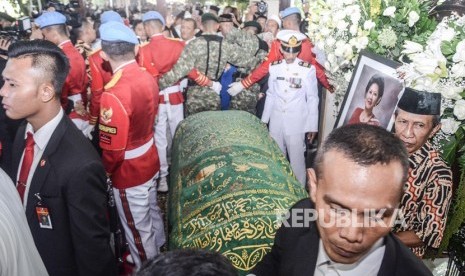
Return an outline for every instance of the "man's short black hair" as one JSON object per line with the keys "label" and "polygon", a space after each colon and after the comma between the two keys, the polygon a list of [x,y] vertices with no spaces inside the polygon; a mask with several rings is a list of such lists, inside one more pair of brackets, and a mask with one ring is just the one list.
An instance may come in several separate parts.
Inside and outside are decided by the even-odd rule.
{"label": "man's short black hair", "polygon": [[106,53],[112,60],[119,61],[127,61],[133,59],[134,59],[135,55],[135,44],[130,43],[125,41],[108,41],[102,40],[101,43],[102,51]]}
{"label": "man's short black hair", "polygon": [[377,164],[389,164],[392,162],[400,162],[403,172],[403,184],[407,179],[407,175],[409,166],[408,155],[407,151],[402,141],[393,134],[380,127],[363,124],[353,124],[340,127],[332,131],[326,139],[321,148],[318,150],[315,162],[315,170],[317,177],[322,177],[324,172],[322,166],[324,159],[324,155],[328,152],[332,150],[342,153],[345,157],[361,166],[369,166]]}
{"label": "man's short black hair", "polygon": [[238,274],[228,259],[219,253],[205,250],[185,249],[181,250],[169,251],[163,254],[159,255],[153,259],[145,263],[136,274],[136,276],[219,276],[237,276]]}
{"label": "man's short black hair", "polygon": [[32,68],[41,70],[45,79],[50,81],[53,85],[57,95],[60,95],[64,83],[69,72],[69,60],[60,48],[50,41],[42,40],[34,40],[30,41],[19,41],[11,45],[8,50],[8,56],[10,59],[17,58],[17,59],[24,58],[32,58]]}

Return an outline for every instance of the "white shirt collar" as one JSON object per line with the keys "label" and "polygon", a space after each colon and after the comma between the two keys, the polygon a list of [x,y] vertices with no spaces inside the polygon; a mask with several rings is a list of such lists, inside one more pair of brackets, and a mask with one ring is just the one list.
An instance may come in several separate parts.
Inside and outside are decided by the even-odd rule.
{"label": "white shirt collar", "polygon": [[61,107],[59,112],[53,119],[48,122],[35,132],[34,131],[32,125],[29,123],[27,123],[26,128],[24,135],[25,140],[29,131],[33,134],[33,138],[35,143],[39,148],[42,152],[48,143],[54,131],[63,117],[64,113],[62,108]]}
{"label": "white shirt collar", "polygon": [[384,238],[380,238],[372,247],[365,256],[362,257],[358,262],[351,264],[342,264],[333,262],[326,253],[323,244],[320,238],[319,243],[319,247],[317,260],[315,270],[315,275],[325,275],[317,272],[324,271],[328,268],[325,268],[330,265],[338,272],[338,275],[377,275],[378,272],[381,265],[385,250]]}

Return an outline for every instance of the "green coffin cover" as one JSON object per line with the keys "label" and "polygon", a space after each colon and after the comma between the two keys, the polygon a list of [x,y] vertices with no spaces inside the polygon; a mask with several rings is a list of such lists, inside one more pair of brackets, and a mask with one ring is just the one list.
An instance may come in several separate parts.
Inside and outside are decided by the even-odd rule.
{"label": "green coffin cover", "polygon": [[171,174],[169,219],[171,227],[169,242],[169,249],[190,248],[200,248],[219,252],[228,258],[241,274],[246,274],[269,252],[273,243],[275,234],[280,225],[278,218],[299,200],[308,196],[305,190],[296,179],[287,160],[270,136],[266,127],[257,117],[242,111],[212,111],[203,112],[190,116],[179,125],[173,143]]}

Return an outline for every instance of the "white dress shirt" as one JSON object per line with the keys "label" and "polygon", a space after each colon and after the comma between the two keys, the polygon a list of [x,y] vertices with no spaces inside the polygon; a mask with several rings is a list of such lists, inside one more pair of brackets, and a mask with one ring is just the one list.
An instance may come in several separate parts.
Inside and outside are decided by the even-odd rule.
{"label": "white dress shirt", "polygon": [[357,262],[353,264],[342,264],[333,262],[328,256],[320,238],[319,244],[319,248],[317,260],[315,270],[314,276],[366,276],[377,275],[381,266],[385,250],[384,238],[380,238],[372,247],[368,253],[364,256]]}
{"label": "white dress shirt", "polygon": [[[53,133],[64,115],[64,111],[60,108],[59,112],[53,119],[48,122],[38,130],[35,133],[32,126],[30,123],[27,124],[25,133],[24,134],[24,139],[26,139],[28,132],[31,132],[35,143],[34,148],[34,156],[32,164],[29,173],[27,181],[24,195],[23,204],[24,209],[26,208],[27,204],[29,190],[31,181],[38,164],[42,157],[44,151]],[[24,156],[24,151],[19,165],[19,169],[20,168],[21,168]],[[19,179],[20,169],[17,174],[17,179]]]}

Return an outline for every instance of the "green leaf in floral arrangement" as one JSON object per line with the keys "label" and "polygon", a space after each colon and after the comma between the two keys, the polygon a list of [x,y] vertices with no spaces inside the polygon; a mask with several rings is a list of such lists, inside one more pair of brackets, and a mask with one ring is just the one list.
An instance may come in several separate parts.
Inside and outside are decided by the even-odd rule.
{"label": "green leaf in floral arrangement", "polygon": [[465,137],[465,125],[462,124],[458,130],[456,131],[455,136],[458,141],[463,141]]}
{"label": "green leaf in floral arrangement", "polygon": [[397,59],[397,57],[399,57],[401,53],[401,50],[397,47],[395,48],[391,51],[391,52],[393,56]]}
{"label": "green leaf in floral arrangement", "polygon": [[455,137],[451,137],[449,141],[445,141],[445,143],[442,147],[442,156],[444,160],[445,160],[447,164],[452,165],[456,155],[456,152],[458,144],[457,140]]}
{"label": "green leaf in floral arrangement", "polygon": [[441,44],[441,53],[442,51],[443,55],[448,56],[452,54],[454,54],[455,50],[452,46],[452,43],[448,41],[443,41]]}
{"label": "green leaf in floral arrangement", "polygon": [[458,159],[458,163],[461,168],[464,168],[465,166],[465,155],[463,154],[461,155],[460,155]]}

